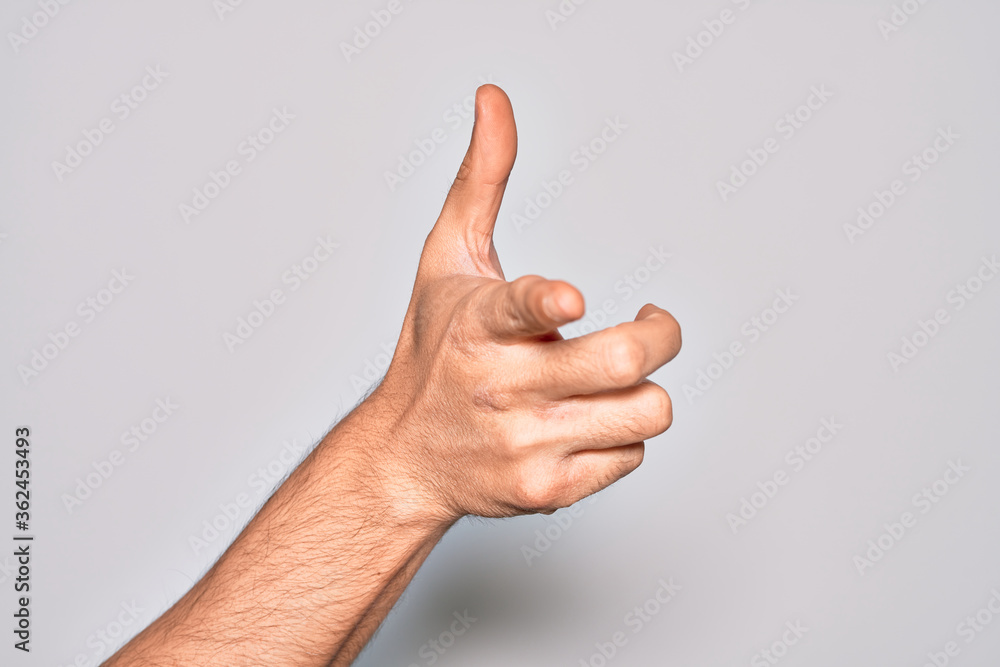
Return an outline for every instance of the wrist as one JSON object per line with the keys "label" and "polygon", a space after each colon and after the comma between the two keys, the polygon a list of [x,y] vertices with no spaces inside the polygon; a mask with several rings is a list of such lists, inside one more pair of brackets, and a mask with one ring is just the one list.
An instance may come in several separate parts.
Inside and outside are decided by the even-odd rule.
{"label": "wrist", "polygon": [[413,446],[413,438],[406,434],[401,417],[405,411],[395,407],[389,398],[377,391],[337,424],[317,448],[317,456],[323,463],[324,474],[330,481],[331,491],[344,497],[360,499],[379,520],[395,530],[440,537],[459,519],[440,499],[438,489],[418,461],[420,448]]}

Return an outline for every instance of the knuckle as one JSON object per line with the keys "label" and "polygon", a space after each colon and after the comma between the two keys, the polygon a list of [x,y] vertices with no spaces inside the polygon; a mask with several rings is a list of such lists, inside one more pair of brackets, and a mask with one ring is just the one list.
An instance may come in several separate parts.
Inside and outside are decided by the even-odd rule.
{"label": "knuckle", "polygon": [[523,459],[526,452],[527,440],[522,429],[519,425],[516,413],[506,409],[497,410],[496,396],[490,396],[490,404],[484,404],[484,395],[480,394],[475,398],[474,406],[481,412],[470,426],[484,434],[490,444],[490,450],[501,470],[513,466],[518,466]]}
{"label": "knuckle", "polygon": [[509,303],[511,319],[522,327],[532,326],[537,316],[535,312],[539,294],[538,288],[546,282],[544,278],[536,275],[526,275],[518,278],[511,285],[512,293]]}
{"label": "knuckle", "polygon": [[544,280],[541,276],[531,274],[520,277],[511,282],[517,290],[526,290],[540,281]]}
{"label": "knuckle", "polygon": [[641,444],[627,448],[622,454],[617,462],[617,468],[615,480],[620,479],[629,474],[639,467],[644,459],[645,446]]}
{"label": "knuckle", "polygon": [[506,430],[502,439],[502,448],[507,458],[517,464],[520,462],[533,451],[535,446],[534,439],[526,429],[512,423]]}
{"label": "knuckle", "polygon": [[431,301],[418,310],[419,330],[425,333],[427,338],[433,340],[436,334],[449,348],[453,348],[468,355],[473,355],[478,346],[485,339],[481,317],[475,316],[484,309],[485,296],[482,290],[476,290],[461,297],[449,306],[447,297],[443,298],[440,292],[433,295]]}
{"label": "knuckle", "polygon": [[669,336],[673,343],[673,349],[675,355],[682,349],[682,331],[681,326],[678,321],[671,316],[671,321],[672,323],[669,329]]}
{"label": "knuckle", "polygon": [[643,371],[646,355],[644,346],[639,340],[626,336],[618,336],[609,341],[605,349],[604,358],[604,371],[607,376],[615,385],[622,386],[634,385],[643,379]]}
{"label": "knuckle", "polygon": [[481,386],[471,390],[470,399],[472,404],[480,413],[484,413],[490,415],[507,412],[512,406],[513,402],[511,396],[505,391],[497,387],[491,386]]}
{"label": "knuckle", "polygon": [[641,443],[618,448],[616,456],[605,463],[595,474],[596,490],[604,489],[620,480],[638,468],[644,460],[645,445]]}
{"label": "knuckle", "polygon": [[558,490],[550,476],[534,467],[525,467],[519,472],[514,491],[514,502],[522,509],[534,512],[549,510],[557,508],[558,502]]}
{"label": "knuckle", "polygon": [[672,407],[672,401],[668,393],[661,387],[650,382],[648,392],[648,405],[647,409],[650,422],[650,437],[664,432],[671,426],[673,418]]}
{"label": "knuckle", "polygon": [[542,277],[535,275],[525,275],[514,280],[511,284],[512,296],[515,303],[522,306],[528,302],[533,293],[544,280]]}
{"label": "knuckle", "polygon": [[640,387],[639,393],[633,398],[627,411],[616,423],[615,427],[619,435],[626,434],[635,440],[640,441],[657,436],[667,430],[672,422],[672,402],[666,391],[652,382],[645,382]]}
{"label": "knuckle", "polygon": [[675,356],[680,350],[682,345],[682,331],[679,322],[668,311],[662,311],[662,319],[664,319],[664,330],[665,336],[671,343],[670,347],[672,354],[671,356]]}

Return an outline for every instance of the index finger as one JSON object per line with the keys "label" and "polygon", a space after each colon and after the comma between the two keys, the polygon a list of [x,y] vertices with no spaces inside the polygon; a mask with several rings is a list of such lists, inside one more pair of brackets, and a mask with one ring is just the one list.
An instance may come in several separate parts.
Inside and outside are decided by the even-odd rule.
{"label": "index finger", "polygon": [[677,356],[681,347],[681,329],[675,318],[669,312],[648,303],[639,312],[635,320],[576,338],[549,343],[543,348],[537,380],[542,387],[541,393],[553,398],[561,398],[623,388],[638,384],[659,368]]}
{"label": "index finger", "polygon": [[530,275],[519,278],[512,282],[499,284],[488,294],[484,309],[486,329],[497,339],[506,339],[535,336],[553,332],[560,326],[580,318],[584,312],[584,302],[582,294],[574,287],[566,282],[548,280],[539,276]]}

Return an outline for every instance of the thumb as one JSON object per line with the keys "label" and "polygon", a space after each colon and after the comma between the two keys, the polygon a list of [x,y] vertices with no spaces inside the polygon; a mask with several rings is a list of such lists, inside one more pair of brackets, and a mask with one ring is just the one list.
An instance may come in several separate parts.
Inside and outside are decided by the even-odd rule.
{"label": "thumb", "polygon": [[477,90],[475,106],[475,121],[469,148],[448,195],[433,233],[453,249],[456,241],[467,250],[475,265],[481,268],[484,263],[500,272],[492,244],[492,236],[507,182],[516,157],[517,147],[517,133],[511,103],[505,92],[495,85],[487,84]]}

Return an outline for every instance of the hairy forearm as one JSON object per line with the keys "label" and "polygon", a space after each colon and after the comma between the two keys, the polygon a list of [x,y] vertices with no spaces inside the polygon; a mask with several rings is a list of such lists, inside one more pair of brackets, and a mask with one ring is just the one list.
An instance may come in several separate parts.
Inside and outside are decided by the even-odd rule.
{"label": "hairy forearm", "polygon": [[174,606],[106,664],[116,667],[124,665],[224,665],[265,664],[278,666],[347,665],[356,657],[449,524],[422,511],[418,489],[407,489],[395,471],[381,469],[376,451],[385,445],[393,423],[373,405],[363,405],[336,427],[276,492],[226,552],[197,585]]}
{"label": "hairy forearm", "polygon": [[426,546],[380,590],[374,603],[368,608],[342,644],[334,660],[330,661],[332,665],[349,665],[356,658],[389,613],[432,549],[433,543]]}

